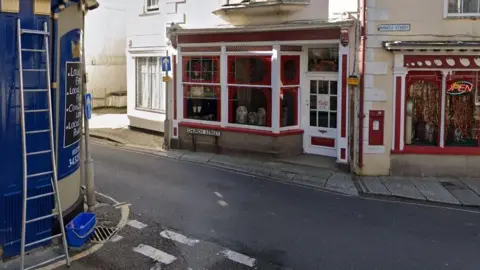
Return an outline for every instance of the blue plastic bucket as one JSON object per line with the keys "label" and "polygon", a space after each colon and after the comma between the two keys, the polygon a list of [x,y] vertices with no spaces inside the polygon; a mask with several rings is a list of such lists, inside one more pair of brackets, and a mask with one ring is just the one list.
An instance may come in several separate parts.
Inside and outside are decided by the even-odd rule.
{"label": "blue plastic bucket", "polygon": [[96,214],[89,212],[85,212],[78,215],[66,225],[66,235],[67,241],[69,246],[74,247],[79,247],[83,246],[93,232],[95,228],[96,222]]}

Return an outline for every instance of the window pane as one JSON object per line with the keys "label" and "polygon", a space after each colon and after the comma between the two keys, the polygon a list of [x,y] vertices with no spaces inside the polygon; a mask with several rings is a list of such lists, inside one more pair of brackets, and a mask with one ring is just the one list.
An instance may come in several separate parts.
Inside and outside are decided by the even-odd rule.
{"label": "window pane", "polygon": [[159,58],[150,58],[151,68],[150,78],[151,84],[152,99],[152,103],[151,108],[154,110],[164,110],[163,97],[163,83],[160,79],[159,60]]}
{"label": "window pane", "polygon": [[201,120],[208,121],[220,121],[221,107],[220,86],[198,85],[184,85],[184,116],[185,118]]}
{"label": "window pane", "polygon": [[281,92],[281,99],[280,124],[281,127],[292,126],[296,126],[298,122],[297,117],[297,113],[298,107],[297,109],[298,99],[298,88],[283,88]]}
{"label": "window pane", "polygon": [[337,113],[335,112],[331,112],[330,115],[330,128],[337,128]]}
{"label": "window pane", "polygon": [[461,9],[461,0],[449,0],[448,5],[448,12],[451,13],[460,13]]}
{"label": "window pane", "polygon": [[136,91],[137,99],[136,105],[138,108],[151,109],[151,96],[150,79],[150,75],[149,64],[150,58],[137,58],[137,67],[136,65],[137,71],[136,75],[137,83],[137,87]]}
{"label": "window pane", "polygon": [[315,111],[310,111],[310,126],[313,127],[317,127],[317,112]]}
{"label": "window pane", "polygon": [[[445,146],[477,146],[477,128],[478,128],[475,117],[475,103],[474,98],[475,90],[474,88],[475,82],[470,79],[464,79],[460,80],[455,80],[447,82],[447,90],[445,107]],[[457,90],[461,88],[461,92]]]}
{"label": "window pane", "polygon": [[300,82],[300,78],[299,74],[300,70],[300,56],[281,56],[281,78],[283,85],[298,85]]}
{"label": "window pane", "polygon": [[308,71],[315,72],[338,72],[338,53],[339,55],[338,47],[329,47],[327,48],[310,48],[308,51]]}
{"label": "window pane", "polygon": [[310,109],[316,109],[317,107],[317,95],[310,95]]}
{"label": "window pane", "polygon": [[463,7],[462,12],[465,13],[478,13],[478,8],[479,0],[463,0]]}
{"label": "window pane", "polygon": [[437,145],[438,141],[439,128],[440,92],[437,86],[431,82],[423,81],[416,81],[409,89],[407,95],[406,126],[406,144],[421,145]]}
{"label": "window pane", "polygon": [[337,97],[335,96],[330,96],[330,110],[332,111],[336,111],[337,109]]}
{"label": "window pane", "polygon": [[329,82],[327,81],[318,81],[318,88],[319,94],[328,94],[329,92]]}
{"label": "window pane", "polygon": [[271,89],[269,88],[232,87],[229,87],[229,123],[245,125],[264,126],[271,127]]}
{"label": "window pane", "polygon": [[310,83],[310,93],[313,94],[317,94],[317,81],[315,80],[311,80]]}
{"label": "window pane", "polygon": [[262,85],[271,85],[271,56],[228,56],[228,84],[239,84]]}
{"label": "window pane", "polygon": [[184,57],[183,66],[184,73],[183,80],[185,82],[191,82],[214,83],[219,83],[219,57]]}
{"label": "window pane", "polygon": [[338,88],[338,84],[337,81],[330,81],[330,93],[333,95],[337,95]]}
{"label": "window pane", "polygon": [[328,128],[329,126],[329,121],[328,117],[329,113],[327,112],[323,112],[319,111],[318,114],[318,125],[319,127],[323,127]]}

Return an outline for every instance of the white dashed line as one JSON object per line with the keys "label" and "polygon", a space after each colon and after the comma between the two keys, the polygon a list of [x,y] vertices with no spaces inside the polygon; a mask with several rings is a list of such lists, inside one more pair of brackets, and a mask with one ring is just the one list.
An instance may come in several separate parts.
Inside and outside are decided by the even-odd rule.
{"label": "white dashed line", "polygon": [[159,250],[147,245],[140,244],[140,245],[132,249],[136,252],[151,258],[157,261],[167,265],[171,263],[176,260],[176,257],[175,257],[160,250]]}
{"label": "white dashed line", "polygon": [[161,236],[167,239],[168,239],[184,244],[191,246],[193,246],[201,241],[194,239],[190,239],[187,237],[183,235],[172,231],[166,230],[160,233]]}
{"label": "white dashed line", "polygon": [[255,265],[256,260],[245,255],[229,250],[225,250],[223,251],[222,251],[218,254],[222,254],[227,258],[233,261],[252,267]]}
{"label": "white dashed line", "polygon": [[124,238],[120,235],[117,234],[113,236],[110,241],[113,242],[117,242],[121,240],[122,239]]}
{"label": "white dashed line", "polygon": [[142,229],[146,227],[147,227],[147,225],[136,220],[130,220],[127,222],[127,226],[128,225],[134,228],[138,229]]}
{"label": "white dashed line", "polygon": [[222,194],[218,192],[214,192],[215,195],[220,198],[223,198],[223,195]]}
{"label": "white dashed line", "polygon": [[216,202],[218,203],[218,204],[223,207],[227,207],[228,205],[228,203],[227,202],[223,200],[220,200]]}

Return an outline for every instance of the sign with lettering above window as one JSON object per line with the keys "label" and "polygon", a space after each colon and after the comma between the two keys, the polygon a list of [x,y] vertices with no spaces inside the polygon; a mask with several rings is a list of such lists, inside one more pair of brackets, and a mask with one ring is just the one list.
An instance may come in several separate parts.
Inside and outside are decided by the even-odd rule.
{"label": "sign with lettering above window", "polygon": [[447,94],[452,95],[460,95],[473,92],[473,85],[471,82],[462,80],[463,81],[457,81],[453,82],[448,86],[447,90]]}

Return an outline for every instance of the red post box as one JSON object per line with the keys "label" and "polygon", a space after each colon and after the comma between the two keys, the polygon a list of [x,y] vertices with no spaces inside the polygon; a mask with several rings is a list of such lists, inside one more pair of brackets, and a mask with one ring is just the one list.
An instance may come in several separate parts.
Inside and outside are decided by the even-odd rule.
{"label": "red post box", "polygon": [[385,112],[382,110],[370,110],[369,113],[369,145],[384,145],[384,116]]}

